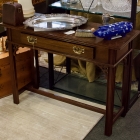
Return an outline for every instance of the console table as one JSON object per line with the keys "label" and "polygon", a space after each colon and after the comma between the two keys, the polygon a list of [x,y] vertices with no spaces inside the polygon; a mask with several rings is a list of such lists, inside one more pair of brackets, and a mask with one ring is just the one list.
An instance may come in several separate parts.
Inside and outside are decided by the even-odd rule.
{"label": "console table", "polygon": [[[18,82],[17,81],[16,66],[15,59],[16,51],[18,46],[26,46],[32,49],[32,81],[31,85],[26,86],[26,89],[48,97],[68,103],[84,108],[101,113],[105,114],[105,135],[109,136],[112,134],[112,130],[113,124],[117,119],[120,115],[125,116],[128,110],[129,102],[129,98],[131,75],[132,52],[133,50],[132,45],[132,41],[137,37],[140,32],[136,30],[133,30],[124,37],[109,41],[97,38],[77,38],[74,34],[70,35],[65,35],[66,30],[62,31],[35,32],[30,28],[25,28],[24,26],[16,27],[4,24],[1,24],[1,26],[5,26],[7,29],[8,41],[7,41],[9,49],[10,62],[11,66],[13,90],[13,99],[15,104],[19,104]],[[105,110],[86,104],[49,93],[43,91],[38,89],[39,88],[38,79],[39,81],[38,74],[37,50],[47,51],[49,56],[48,58],[49,62],[49,79],[50,87],[51,89],[54,83],[53,78],[53,53],[67,56],[69,58],[74,58],[92,62],[101,68],[107,77],[107,89],[106,106]],[[114,105],[115,77],[116,67],[121,60],[124,64],[124,73],[122,87],[122,105],[116,113],[113,109]],[[78,28],[91,29],[93,26],[96,30],[100,25],[100,24],[87,22],[89,23],[85,24]],[[34,43],[34,48],[33,46]],[[93,93],[94,95],[94,90]]]}

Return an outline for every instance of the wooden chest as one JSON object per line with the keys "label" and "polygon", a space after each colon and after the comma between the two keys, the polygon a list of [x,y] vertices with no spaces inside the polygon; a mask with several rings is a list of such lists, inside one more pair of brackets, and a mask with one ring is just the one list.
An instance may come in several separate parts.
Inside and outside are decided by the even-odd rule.
{"label": "wooden chest", "polygon": [[[30,49],[26,48],[19,48],[18,52],[17,50],[16,61],[17,70],[18,84],[18,88],[20,89],[30,82],[31,82],[31,53]],[[12,86],[11,82],[12,84],[10,69],[10,63],[9,59],[8,52],[6,53],[0,54],[0,98],[4,97],[5,96],[10,95],[12,92]]]}

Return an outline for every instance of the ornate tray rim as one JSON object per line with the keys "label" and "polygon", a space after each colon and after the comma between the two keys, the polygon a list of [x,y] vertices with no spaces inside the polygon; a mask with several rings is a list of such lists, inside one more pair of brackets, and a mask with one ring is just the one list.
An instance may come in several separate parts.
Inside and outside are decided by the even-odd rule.
{"label": "ornate tray rim", "polygon": [[[40,15],[36,15],[30,18],[26,19],[23,23],[26,27],[31,27],[41,29],[42,30],[43,28],[45,32],[46,31],[61,30],[72,29],[72,28],[80,26],[86,23],[88,19],[89,18],[86,18],[82,16],[73,15],[67,14],[38,14]],[[74,23],[73,26],[69,27],[54,28],[50,28],[36,27],[36,26],[32,24],[32,25],[28,23],[30,23],[35,20],[42,18],[51,18],[49,19],[53,18],[54,20],[54,17],[60,17],[64,18],[62,17],[67,18],[65,17],[70,18],[78,19],[81,21],[78,23]]]}

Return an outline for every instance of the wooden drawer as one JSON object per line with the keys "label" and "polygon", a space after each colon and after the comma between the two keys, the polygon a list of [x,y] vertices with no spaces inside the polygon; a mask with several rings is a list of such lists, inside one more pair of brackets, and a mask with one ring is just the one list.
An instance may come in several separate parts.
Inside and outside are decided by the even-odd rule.
{"label": "wooden drawer", "polygon": [[19,55],[16,55],[16,62],[20,61],[24,61],[28,59],[31,59],[31,51],[27,51],[27,52],[20,53]]}
{"label": "wooden drawer", "polygon": [[[26,51],[28,52],[22,52],[24,53],[17,54],[16,59],[17,60],[16,63],[17,74],[18,82],[18,89],[20,89],[26,85],[31,82],[31,61],[30,56],[31,58],[30,51]],[[10,95],[12,92],[12,88],[11,73],[10,66],[9,57],[5,57],[7,58],[0,59],[0,62],[3,62],[1,66],[0,64],[0,98],[4,97],[5,96]]]}
{"label": "wooden drawer", "polygon": [[[17,50],[16,58],[16,62],[21,61],[23,61],[27,59],[31,59],[31,52],[29,48],[23,47],[25,48],[19,48],[18,52]],[[10,59],[9,61],[10,57],[9,59],[9,54],[7,51],[6,53],[0,54],[0,67],[7,65],[10,65]]]}
{"label": "wooden drawer", "polygon": [[[17,63],[17,71],[18,85],[18,89],[20,89],[30,82],[31,80],[31,65],[30,60],[25,60],[27,61],[22,61]],[[0,67],[0,97],[4,95],[6,94],[4,93],[10,94],[12,91],[12,87],[11,74],[10,65],[8,65],[6,66]]]}
{"label": "wooden drawer", "polygon": [[0,67],[7,65],[10,65],[9,57],[4,58],[0,59]]}
{"label": "wooden drawer", "polygon": [[39,48],[40,47],[45,48],[48,52],[52,52],[51,51],[55,53],[62,54],[66,54],[64,55],[70,56],[72,55],[76,57],[76,58],[80,57],[78,58],[93,59],[94,57],[94,48],[84,47],[86,46],[77,45],[70,43],[60,41],[56,40],[54,40],[43,38],[36,36],[32,36],[32,35],[30,36],[26,34],[22,33],[21,34],[21,43],[26,45],[31,46],[31,43],[29,43],[27,38],[31,38],[29,39],[32,40],[32,38],[36,39],[36,41],[35,46]]}

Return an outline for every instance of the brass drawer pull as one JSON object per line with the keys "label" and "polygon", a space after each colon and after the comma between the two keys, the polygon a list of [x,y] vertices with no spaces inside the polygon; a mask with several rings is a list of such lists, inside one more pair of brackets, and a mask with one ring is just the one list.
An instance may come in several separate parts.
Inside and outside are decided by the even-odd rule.
{"label": "brass drawer pull", "polygon": [[27,37],[28,44],[29,43],[33,44],[32,45],[36,43],[37,43],[37,38],[36,37],[28,36]]}
{"label": "brass drawer pull", "polygon": [[79,54],[79,55],[84,53],[84,51],[85,49],[81,47],[77,46],[74,46],[73,49],[74,53]]}
{"label": "brass drawer pull", "polygon": [[37,43],[37,38],[32,36],[27,36],[27,39],[28,43],[31,43],[33,47],[34,52],[33,50],[34,56],[34,67],[36,67],[36,63],[35,54],[35,43]]}

